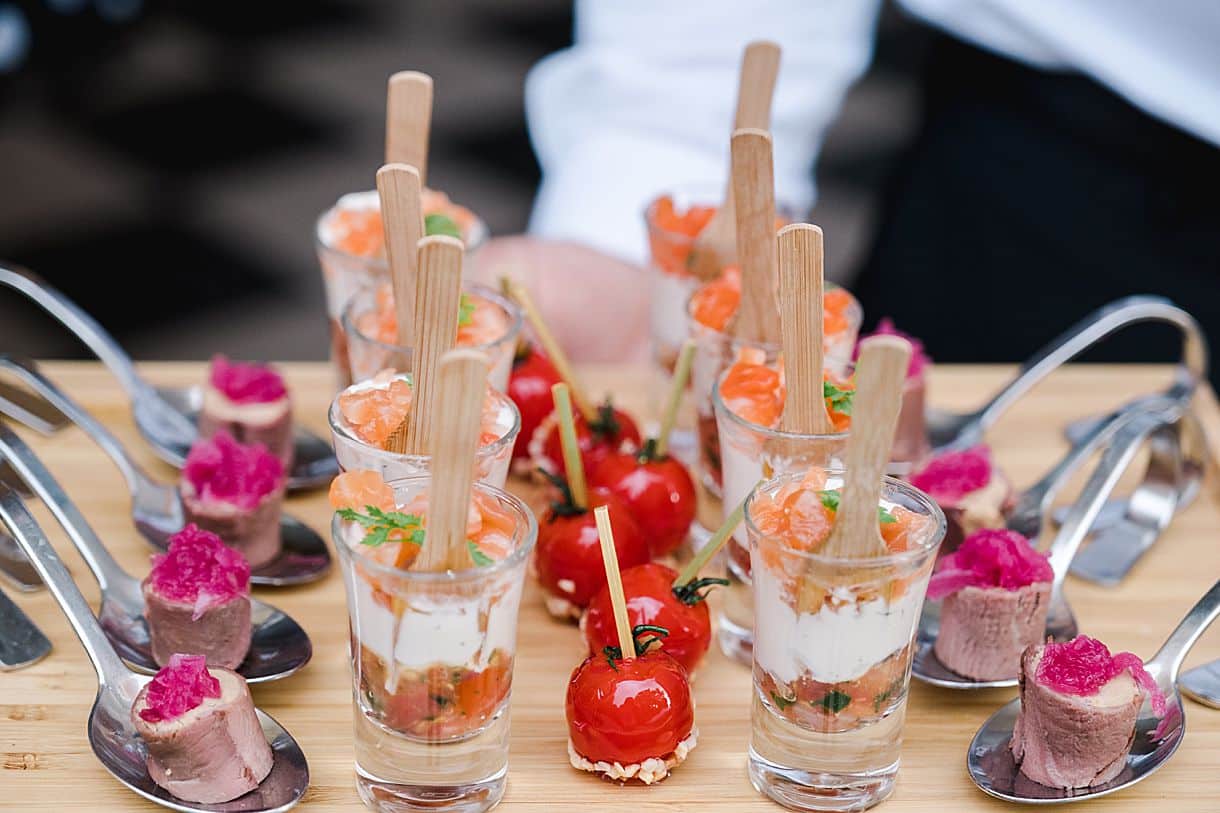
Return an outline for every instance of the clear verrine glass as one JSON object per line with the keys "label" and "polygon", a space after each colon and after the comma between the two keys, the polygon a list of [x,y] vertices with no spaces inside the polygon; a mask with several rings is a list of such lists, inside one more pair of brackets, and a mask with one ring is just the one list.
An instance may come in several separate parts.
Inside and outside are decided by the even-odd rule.
{"label": "clear verrine glass", "polygon": [[[914,636],[935,555],[945,531],[945,518],[934,501],[908,484],[887,477],[879,506],[898,524],[887,530],[886,553],[866,558],[844,558],[824,555],[796,531],[765,532],[778,526],[763,514],[791,496],[804,476],[798,472],[767,481],[750,496],[745,517],[750,543],[755,620],[749,776],[757,790],[787,807],[804,810],[862,810],[884,800],[892,791],[899,767]],[[824,488],[827,492],[842,488],[842,470],[830,470]]]}

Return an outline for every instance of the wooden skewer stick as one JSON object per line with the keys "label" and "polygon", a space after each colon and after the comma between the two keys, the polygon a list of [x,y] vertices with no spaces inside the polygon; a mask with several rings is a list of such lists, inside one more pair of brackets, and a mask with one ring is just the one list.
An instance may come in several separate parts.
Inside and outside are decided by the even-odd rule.
{"label": "wooden skewer stick", "polygon": [[406,164],[417,168],[421,183],[426,182],[428,153],[433,102],[433,80],[429,75],[416,71],[401,71],[392,75],[388,82],[385,145],[385,162]]}
{"label": "wooden skewer stick", "polygon": [[742,129],[734,132],[731,143],[732,159],[732,176],[736,206],[736,238],[738,261],[742,276],[742,298],[733,323],[733,333],[737,338],[749,341],[775,343],[779,342],[778,309],[776,298],[776,219],[772,141],[768,132],[758,129]]}
{"label": "wooden skewer stick", "polygon": [[481,432],[481,418],[490,364],[486,355],[474,350],[460,349],[447,352],[440,362],[436,375],[437,402],[445,404],[433,420],[428,449],[431,459],[431,478],[425,540],[411,569],[430,571],[468,569],[474,565],[467,543],[466,526],[471,497],[475,459]]}
{"label": "wooden skewer stick", "polygon": [[781,229],[777,240],[780,291],[781,333],[787,394],[782,415],[783,430],[804,434],[827,434],[833,431],[833,425],[827,413],[823,391],[823,296],[824,288],[823,235],[821,229],[812,224],[792,224]]}
{"label": "wooden skewer stick", "polygon": [[587,483],[576,432],[569,387],[566,383],[560,382],[551,386],[555,411],[559,421],[560,438],[568,485],[574,507],[583,510],[588,508],[588,496]]}
{"label": "wooden skewer stick", "polygon": [[671,382],[671,387],[661,421],[655,446],[656,458],[664,458],[667,454],[669,439],[677,418],[677,414],[682,402],[690,376],[696,345],[693,339],[687,339],[681,347]]}
{"label": "wooden skewer stick", "polygon": [[694,580],[700,571],[730,539],[743,520],[747,498],[734,509],[704,546],[692,558],[674,580],[672,584],[675,588]]}
{"label": "wooden skewer stick", "polygon": [[614,616],[619,645],[624,659],[635,658],[637,655],[625,598],[608,510],[606,506],[599,506],[594,512],[599,535],[600,544]]}
{"label": "wooden skewer stick", "polygon": [[418,455],[425,454],[432,435],[431,424],[439,415],[450,408],[447,403],[442,411],[436,396],[436,378],[441,357],[455,346],[460,308],[463,249],[461,241],[450,236],[428,236],[419,241],[419,264],[415,298],[416,308],[412,323],[411,355],[413,381],[412,405],[407,415],[406,453]]}
{"label": "wooden skewer stick", "polygon": [[510,278],[504,276],[501,280],[502,289],[508,297],[519,305],[532,328],[539,343],[564,382],[568,384],[574,404],[588,423],[593,423],[597,417],[596,410],[584,395],[569,360],[547,325],[531,296],[526,288]]}
{"label": "wooden skewer stick", "polygon": [[425,229],[421,198],[422,184],[420,173],[415,167],[400,163],[381,166],[376,176],[394,299],[399,346],[411,346],[411,330],[414,320],[418,262],[418,243],[424,236]]}
{"label": "wooden skewer stick", "polygon": [[[780,47],[771,41],[755,41],[748,44],[743,52],[739,76],[736,111],[733,129],[755,128],[765,130],[770,130],[771,108],[780,59]],[[715,278],[725,266],[736,261],[736,222],[733,186],[730,172],[722,204],[694,240],[687,267],[698,279],[709,280]]]}

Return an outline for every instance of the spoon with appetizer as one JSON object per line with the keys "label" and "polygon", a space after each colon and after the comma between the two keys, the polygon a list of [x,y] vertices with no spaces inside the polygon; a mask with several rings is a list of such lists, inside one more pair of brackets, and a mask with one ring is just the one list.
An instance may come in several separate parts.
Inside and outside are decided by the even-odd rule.
{"label": "spoon with appetizer", "polygon": [[250,566],[241,552],[225,545],[220,538],[191,524],[171,538],[168,553],[154,557],[150,574],[141,582],[121,568],[72,501],[29,447],[7,426],[0,423],[0,455],[12,463],[16,472],[60,522],[101,587],[100,621],[111,646],[133,669],[151,674],[167,664],[174,653],[185,652],[206,656],[208,665],[235,670],[251,683],[281,679],[301,669],[312,657],[312,645],[305,631],[287,614],[250,596]]}
{"label": "spoon with appetizer", "polygon": [[0,519],[19,542],[67,616],[97,673],[99,688],[88,722],[89,742],[96,756],[114,777],[145,799],[180,812],[269,813],[288,810],[301,799],[310,782],[306,757],[290,734],[270,716],[255,707],[245,679],[229,669],[207,666],[202,656],[177,652],[153,678],[133,672],[124,665],[55,551],[18,495],[0,483]]}
{"label": "spoon with appetizer", "polygon": [[317,488],[327,485],[339,471],[331,445],[314,433],[292,424],[290,398],[277,373],[261,365],[235,365],[220,357],[214,360],[206,386],[182,387],[157,387],[144,380],[125,351],[87,312],[32,273],[0,266],[0,283],[25,295],[76,335],[114,374],[131,401],[133,414],[139,430],[159,457],[178,467],[184,466],[191,446],[201,435],[207,436],[223,427],[239,427],[255,439],[266,437],[285,463],[289,490]]}
{"label": "spoon with appetizer", "polygon": [[250,562],[252,583],[264,586],[300,585],[323,577],[332,563],[328,547],[319,533],[281,511],[286,482],[282,463],[262,442],[240,443],[225,429],[207,441],[197,441],[190,453],[178,489],[151,479],[107,428],[39,371],[35,362],[0,354],[0,367],[16,376],[72,420],[110,457],[122,474],[132,495],[132,514],[136,527],[151,544],[165,550],[171,537],[192,522],[221,536],[229,545],[239,548]]}

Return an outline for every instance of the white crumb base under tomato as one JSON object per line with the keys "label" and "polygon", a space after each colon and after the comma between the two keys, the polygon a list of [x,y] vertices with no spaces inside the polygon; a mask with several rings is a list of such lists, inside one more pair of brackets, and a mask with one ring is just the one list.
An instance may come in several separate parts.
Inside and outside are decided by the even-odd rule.
{"label": "white crumb base under tomato", "polygon": [[593,762],[580,755],[576,750],[570,738],[568,741],[568,751],[571,765],[580,770],[595,773],[599,773],[612,780],[621,781],[636,779],[646,784],[652,784],[665,779],[674,768],[683,762],[696,745],[698,729],[693,726],[688,736],[679,742],[672,753],[664,757],[649,758],[640,763],[635,763],[625,766],[616,762],[610,763],[603,761]]}

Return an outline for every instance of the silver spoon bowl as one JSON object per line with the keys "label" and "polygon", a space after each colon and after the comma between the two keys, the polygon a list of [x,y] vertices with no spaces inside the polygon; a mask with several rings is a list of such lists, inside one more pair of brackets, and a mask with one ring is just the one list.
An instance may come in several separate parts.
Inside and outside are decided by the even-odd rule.
{"label": "silver spoon bowl", "polygon": [[12,600],[6,593],[0,590],[0,672],[23,669],[36,663],[50,653],[52,647],[50,642],[39,628]]}
{"label": "silver spoon bowl", "polygon": [[97,758],[112,775],[138,795],[161,806],[185,813],[278,813],[292,808],[303,796],[309,784],[309,770],[305,755],[287,730],[265,712],[257,710],[259,723],[272,751],[274,760],[271,772],[257,788],[232,801],[215,804],[195,804],[176,798],[153,782],[146,767],[146,750],[131,721],[131,708],[139,691],[149,678],[126,668],[50,543],[17,495],[0,483],[0,517],[27,554],[63,610],[84,647],[97,673],[99,688],[88,722],[89,742]]}
{"label": "silver spoon bowl", "polygon": [[[16,376],[77,425],[106,452],[121,472],[132,495],[133,522],[144,537],[158,549],[167,549],[169,538],[183,528],[185,521],[181,497],[177,489],[152,480],[129,455],[116,437],[81,406],[41,373],[33,361],[0,354],[0,368]],[[322,578],[330,568],[332,561],[327,543],[317,532],[291,516],[282,513],[280,520],[281,552],[275,559],[253,571],[251,578],[253,584],[265,586],[283,586],[303,584]]]}
{"label": "silver spoon bowl", "polygon": [[1162,766],[1176,751],[1184,735],[1184,708],[1177,686],[1178,675],[1182,664],[1194,643],[1220,613],[1220,581],[1199,600],[1145,667],[1166,698],[1167,710],[1163,717],[1155,717],[1146,701],[1136,722],[1134,740],[1123,771],[1111,781],[1096,786],[1066,790],[1045,787],[1020,774],[1010,749],[1013,731],[1020,709],[1020,698],[1005,705],[988,719],[975,735],[967,753],[967,765],[972,781],[987,794],[1010,802],[1048,804],[1080,801],[1111,794],[1143,780]]}
{"label": "silver spoon bowl", "polygon": [[[135,670],[151,674],[159,668],[152,654],[141,583],[123,570],[85,520],[78,509],[28,446],[7,426],[0,424],[0,455],[11,462],[16,472],[49,509],[78,549],[98,582],[101,592],[99,620],[113,649]],[[301,669],[312,657],[312,645],[305,631],[286,613],[251,597],[252,640],[246,659],[235,670],[252,684],[284,678]]]}
{"label": "silver spoon bowl", "polygon": [[[197,437],[197,418],[202,395],[199,388],[179,388],[157,387],[142,379],[131,359],[116,341],[87,313],[72,301],[30,272],[0,266],[0,283],[23,294],[67,328],[101,360],[117,378],[131,401],[134,418],[141,433],[161,458],[178,467],[183,465],[190,447]],[[288,476],[288,488],[292,491],[325,487],[339,472],[338,464],[330,445],[317,435],[298,427],[295,434],[294,462]]]}
{"label": "silver spoon bowl", "polygon": [[[1176,403],[1163,402],[1127,412],[1115,419],[1119,423],[1113,439],[1049,547],[1049,562],[1054,572],[1045,634],[1056,641],[1070,640],[1078,634],[1078,625],[1064,592],[1064,583],[1072,561],[1097,515],[1150,434],[1172,418]],[[916,636],[916,650],[913,658],[912,675],[921,681],[944,688],[971,689],[1010,687],[1017,685],[1017,677],[995,680],[977,680],[957,674],[942,663],[933,651],[940,624],[940,602],[928,600],[924,606]]]}

